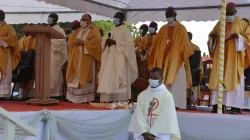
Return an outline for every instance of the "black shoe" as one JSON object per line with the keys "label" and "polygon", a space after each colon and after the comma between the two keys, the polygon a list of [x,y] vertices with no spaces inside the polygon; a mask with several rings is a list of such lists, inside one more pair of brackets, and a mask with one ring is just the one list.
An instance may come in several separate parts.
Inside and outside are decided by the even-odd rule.
{"label": "black shoe", "polygon": [[212,113],[217,113],[217,111],[218,105],[212,105],[213,109],[211,112]]}
{"label": "black shoe", "polygon": [[240,112],[240,108],[231,107],[231,113],[229,114],[239,114]]}

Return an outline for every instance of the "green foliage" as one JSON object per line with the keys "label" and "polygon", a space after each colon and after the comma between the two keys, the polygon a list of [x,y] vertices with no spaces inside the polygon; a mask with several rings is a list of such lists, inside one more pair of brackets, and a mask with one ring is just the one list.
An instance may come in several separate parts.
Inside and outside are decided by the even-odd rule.
{"label": "green foliage", "polygon": [[[104,32],[104,36],[105,35],[113,28],[114,28],[114,25],[112,21],[93,21],[94,25],[98,28],[102,28]],[[35,25],[33,24],[14,24],[11,26],[13,26],[17,34],[18,38],[24,37],[23,36],[22,30],[23,26],[32,25]],[[128,29],[131,31],[134,38],[138,35],[138,30],[135,25],[131,24],[127,24]],[[63,23],[59,23],[59,25],[63,28],[67,28],[71,30],[71,23],[69,22],[65,22]],[[46,24],[42,24],[40,25],[45,25],[46,27]]]}

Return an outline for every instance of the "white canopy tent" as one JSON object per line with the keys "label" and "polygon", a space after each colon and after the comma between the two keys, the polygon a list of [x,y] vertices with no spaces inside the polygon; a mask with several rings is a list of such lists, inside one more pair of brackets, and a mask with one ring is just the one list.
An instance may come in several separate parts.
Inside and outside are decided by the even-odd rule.
{"label": "white canopy tent", "polygon": [[[76,10],[86,11],[92,13],[99,15],[106,16],[112,18],[114,14],[118,11],[124,11],[127,16],[127,21],[130,23],[136,23],[142,21],[154,20],[155,21],[165,21],[165,16],[164,12],[167,7],[171,6],[175,7],[178,12],[178,20],[183,21],[191,21],[189,20],[202,21],[216,20],[220,19],[220,10],[221,0],[37,0],[39,1],[43,1],[54,4],[67,7]],[[228,0],[228,2],[236,2],[238,9],[238,14],[242,17],[248,17],[250,12],[250,0]]]}
{"label": "white canopy tent", "polygon": [[[46,4],[45,2],[39,2],[35,0],[0,0],[0,9],[4,10],[6,14],[6,21],[10,24],[35,23],[33,24],[42,23],[47,23],[47,18],[50,13],[53,12],[57,13],[59,17],[59,22],[71,22],[75,20],[79,20],[83,14],[83,12],[79,11],[74,11],[68,8],[66,8],[50,4]],[[109,20],[110,18],[105,17],[93,14],[92,13],[93,20]]]}

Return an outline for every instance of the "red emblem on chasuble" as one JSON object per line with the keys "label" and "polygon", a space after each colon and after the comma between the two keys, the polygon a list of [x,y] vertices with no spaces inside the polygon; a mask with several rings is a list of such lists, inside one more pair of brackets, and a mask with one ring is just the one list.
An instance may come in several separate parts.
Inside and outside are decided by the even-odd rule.
{"label": "red emblem on chasuble", "polygon": [[150,105],[148,109],[148,115],[147,115],[149,118],[149,122],[150,128],[151,128],[153,124],[153,120],[156,119],[152,117],[157,116],[158,116],[158,114],[154,114],[153,111],[157,109],[159,106],[159,100],[157,98],[153,98],[151,102],[150,101]]}

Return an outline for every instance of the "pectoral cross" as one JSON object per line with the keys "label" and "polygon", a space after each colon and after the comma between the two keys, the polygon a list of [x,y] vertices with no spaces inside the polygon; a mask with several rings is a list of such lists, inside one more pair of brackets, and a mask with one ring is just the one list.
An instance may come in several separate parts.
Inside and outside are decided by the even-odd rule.
{"label": "pectoral cross", "polygon": [[170,39],[168,39],[166,41],[168,46],[169,42],[170,44]]}

